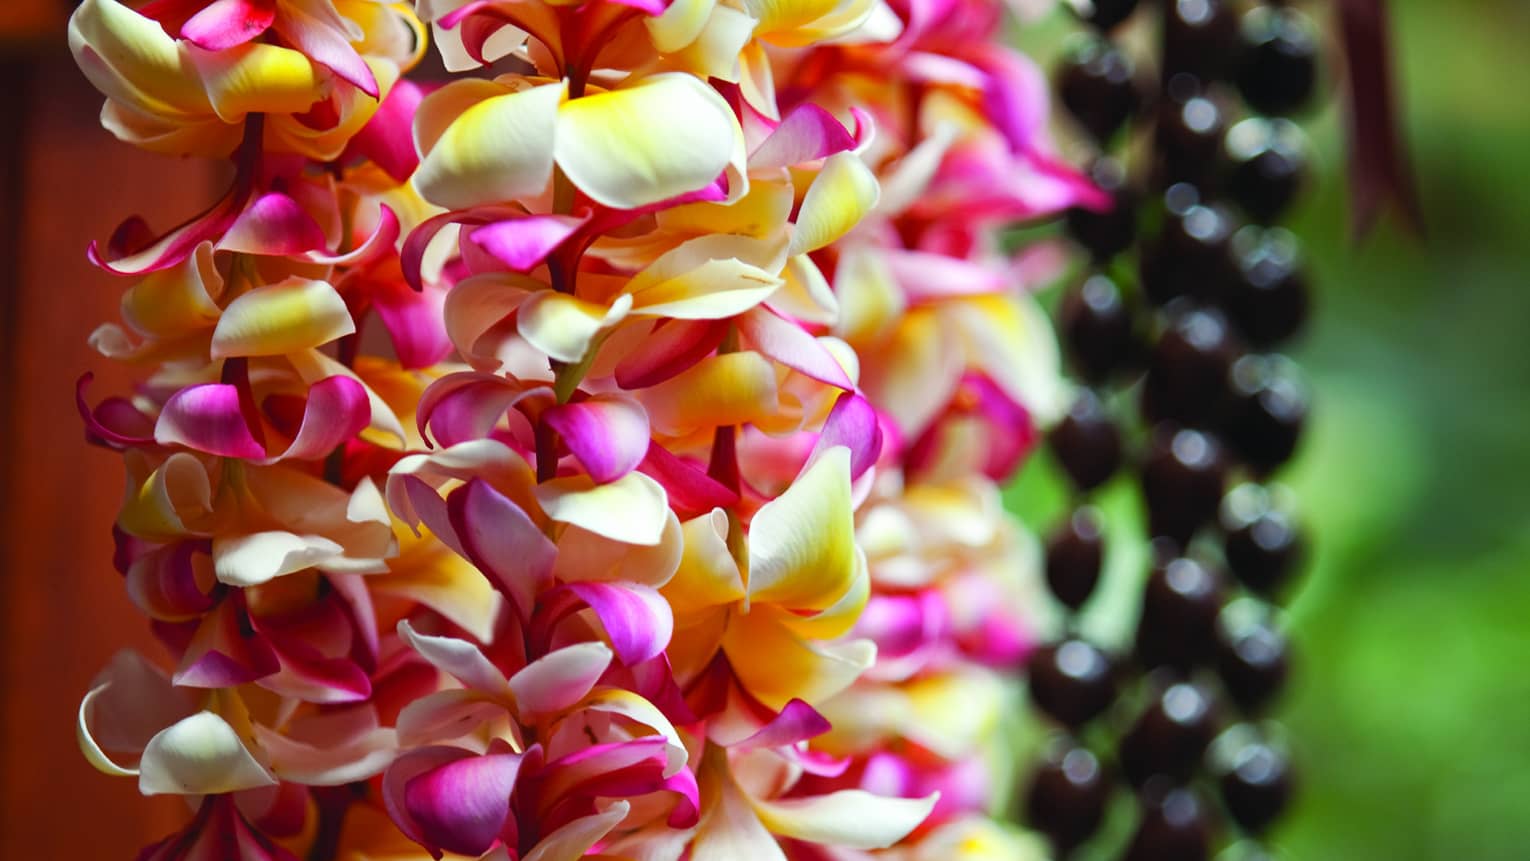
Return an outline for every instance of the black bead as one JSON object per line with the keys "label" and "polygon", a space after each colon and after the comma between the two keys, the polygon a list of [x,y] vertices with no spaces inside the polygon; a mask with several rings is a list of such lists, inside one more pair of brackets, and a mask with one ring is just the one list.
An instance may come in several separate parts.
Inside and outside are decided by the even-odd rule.
{"label": "black bead", "polygon": [[1156,112],[1155,141],[1162,160],[1159,182],[1162,187],[1177,182],[1189,182],[1210,190],[1218,178],[1219,158],[1227,128],[1227,119],[1222,106],[1195,78],[1181,74],[1170,81]]}
{"label": "black bead", "polygon": [[1220,793],[1230,815],[1247,832],[1257,834],[1262,832],[1279,817],[1286,807],[1292,793],[1292,779],[1289,764],[1285,756],[1271,746],[1258,742],[1252,742],[1242,746],[1232,756],[1231,768],[1219,780]]}
{"label": "black bead", "polygon": [[1154,566],[1144,587],[1143,602],[1136,635],[1136,658],[1145,667],[1169,666],[1185,669],[1197,664],[1210,663],[1216,648],[1216,622],[1225,600],[1224,578],[1213,569],[1191,558],[1175,558]]}
{"label": "black bead", "polygon": [[1234,235],[1231,245],[1235,274],[1222,303],[1239,331],[1250,344],[1263,349],[1279,344],[1300,331],[1308,315],[1310,302],[1307,278],[1301,264],[1299,246],[1294,236],[1285,230],[1248,227]]}
{"label": "black bead", "polygon": [[1169,81],[1175,74],[1191,74],[1205,81],[1219,80],[1227,74],[1238,45],[1237,21],[1234,14],[1222,0],[1162,0],[1164,11],[1162,66],[1164,80]]}
{"label": "black bead", "polygon": [[1032,700],[1041,711],[1067,727],[1077,727],[1089,722],[1108,708],[1114,700],[1116,692],[1113,666],[1108,656],[1090,643],[1076,639],[1069,639],[1036,649],[1029,661],[1029,688]]}
{"label": "black bead", "polygon": [[1264,6],[1254,9],[1244,16],[1240,30],[1240,54],[1236,76],[1237,85],[1245,101],[1255,110],[1268,115],[1288,114],[1304,106],[1312,97],[1316,86],[1318,45],[1314,27],[1306,15],[1295,9]]}
{"label": "black bead", "polygon": [[1287,462],[1295,452],[1308,413],[1309,397],[1293,363],[1281,356],[1269,355],[1248,355],[1234,363],[1228,375],[1228,396],[1222,429],[1224,437],[1237,456],[1258,475],[1267,474]]}
{"label": "black bead", "polygon": [[1196,530],[1215,513],[1223,492],[1227,468],[1221,446],[1214,437],[1198,431],[1164,426],[1155,431],[1152,445],[1142,468],[1142,484],[1148,511],[1151,536],[1174,539],[1182,547],[1186,546]]}
{"label": "black bead", "polygon": [[1305,138],[1298,126],[1288,120],[1251,118],[1238,123],[1226,133],[1224,148],[1229,167],[1226,191],[1251,219],[1261,223],[1271,223],[1283,215],[1300,190],[1308,160]]}
{"label": "black bead", "polygon": [[1138,0],[1089,0],[1080,6],[1076,6],[1079,16],[1103,33],[1114,28],[1129,18],[1138,7]]}
{"label": "black bead", "polygon": [[1217,310],[1186,304],[1170,308],[1167,326],[1154,346],[1141,395],[1142,413],[1150,421],[1172,420],[1185,424],[1205,424],[1220,413],[1227,379],[1239,350],[1239,345],[1225,317]]}
{"label": "black bead", "polygon": [[1094,139],[1101,143],[1107,142],[1138,109],[1140,100],[1133,61],[1104,38],[1089,38],[1081,43],[1064,58],[1058,74],[1058,90],[1062,102],[1069,112]]}
{"label": "black bead", "polygon": [[1212,299],[1224,294],[1233,279],[1233,266],[1229,244],[1237,225],[1230,212],[1219,205],[1202,205],[1195,187],[1186,184],[1175,184],[1164,193],[1165,213],[1160,233],[1143,250],[1140,268],[1142,286],[1149,300],[1160,306],[1182,296]]}
{"label": "black bead", "polygon": [[1190,789],[1156,782],[1139,796],[1140,823],[1123,857],[1124,861],[1204,861],[1209,857],[1211,837],[1208,815],[1204,802]]}
{"label": "black bead", "polygon": [[1059,852],[1065,852],[1079,845],[1095,833],[1103,819],[1111,788],[1100,762],[1089,750],[1069,744],[1052,751],[1034,773],[1026,795],[1026,815],[1031,826],[1049,837]]}
{"label": "black bead", "polygon": [[1097,273],[1090,276],[1064,297],[1059,310],[1059,327],[1072,364],[1084,379],[1095,384],[1104,383],[1113,375],[1133,364],[1139,349],[1135,334],[1133,316],[1116,284],[1106,275]]}
{"label": "black bead", "polygon": [[1122,443],[1120,431],[1097,396],[1091,390],[1081,390],[1067,414],[1052,431],[1049,438],[1052,452],[1075,486],[1082,491],[1089,491],[1104,483],[1119,469],[1122,459]]}
{"label": "black bead", "polygon": [[1076,610],[1084,604],[1092,593],[1100,578],[1104,548],[1103,525],[1099,512],[1090,506],[1077,509],[1049,537],[1046,550],[1045,574],[1048,585],[1054,596],[1067,607]]}
{"label": "black bead", "polygon": [[1099,158],[1090,166],[1089,177],[1098,188],[1112,196],[1114,205],[1109,211],[1097,212],[1081,207],[1070,208],[1065,215],[1065,225],[1069,236],[1091,254],[1096,261],[1106,261],[1130,247],[1137,236],[1137,206],[1136,195],[1128,185],[1126,173],[1118,161],[1108,158]]}
{"label": "black bead", "polygon": [[1229,492],[1221,507],[1221,527],[1225,534],[1224,553],[1229,569],[1237,580],[1254,593],[1269,597],[1279,593],[1295,571],[1303,555],[1304,545],[1300,527],[1289,513],[1271,505],[1264,489],[1254,485],[1243,485]]}
{"label": "black bead", "polygon": [[1217,733],[1219,722],[1216,704],[1209,690],[1191,682],[1178,682],[1160,689],[1122,739],[1120,751],[1121,766],[1128,780],[1135,786],[1144,786],[1152,777],[1160,775],[1185,781],[1198,770],[1205,750]]}
{"label": "black bead", "polygon": [[1245,711],[1252,712],[1270,703],[1284,686],[1289,671],[1288,646],[1285,636],[1278,630],[1270,613],[1260,612],[1251,604],[1241,601],[1228,606],[1218,618],[1216,626],[1216,664],[1218,673],[1230,698]]}

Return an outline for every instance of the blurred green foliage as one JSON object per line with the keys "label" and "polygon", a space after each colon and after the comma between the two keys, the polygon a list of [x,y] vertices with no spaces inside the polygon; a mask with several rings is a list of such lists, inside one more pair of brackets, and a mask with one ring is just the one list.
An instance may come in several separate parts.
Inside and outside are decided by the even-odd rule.
{"label": "blurred green foliage", "polygon": [[[1530,4],[1521,0],[1393,0],[1394,49],[1427,226],[1425,239],[1410,238],[1390,224],[1358,244],[1348,230],[1343,148],[1337,102],[1308,123],[1318,156],[1317,183],[1290,226],[1305,240],[1318,290],[1313,326],[1293,352],[1310,376],[1316,403],[1304,450],[1281,479],[1295,489],[1315,538],[1312,564],[1288,608],[1298,667],[1281,711],[1303,772],[1300,801],[1270,842],[1289,859],[1525,859],[1530,855],[1530,444],[1530,174]],[[1136,504],[1127,482],[1117,481],[1103,497],[1118,532],[1106,585],[1084,625],[1107,639],[1135,614],[1133,588],[1145,573],[1144,553],[1130,524]],[[1007,494],[1010,505],[1038,529],[1055,522],[1063,506],[1055,466],[1037,457]],[[1042,55],[1064,23],[1024,33],[1023,43]],[[1329,4],[1305,4],[1332,31]]]}

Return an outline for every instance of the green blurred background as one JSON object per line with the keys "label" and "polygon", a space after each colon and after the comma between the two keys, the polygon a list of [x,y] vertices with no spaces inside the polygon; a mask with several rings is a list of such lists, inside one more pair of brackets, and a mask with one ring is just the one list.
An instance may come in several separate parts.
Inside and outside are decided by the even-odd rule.
{"label": "green blurred background", "polygon": [[[1315,397],[1312,420],[1298,459],[1281,478],[1295,490],[1314,538],[1313,560],[1288,609],[1297,667],[1280,711],[1301,767],[1301,795],[1269,843],[1289,859],[1530,859],[1530,527],[1530,444],[1530,87],[1530,3],[1525,0],[1392,0],[1395,62],[1427,227],[1423,240],[1406,236],[1392,221],[1358,244],[1350,235],[1336,75],[1331,75],[1333,104],[1306,123],[1316,151],[1316,183],[1290,223],[1306,244],[1317,290],[1313,325],[1292,351],[1308,373]],[[1146,569],[1139,539],[1129,532],[1117,540],[1106,590],[1085,625],[1108,639],[1134,611],[1132,591]],[[1056,521],[1063,508],[1057,473],[1047,458],[1036,458],[1007,494],[1012,507],[1039,529]],[[1115,528],[1137,516],[1131,489],[1118,480],[1102,500]],[[1071,26],[1060,15],[1021,39],[1038,56]],[[1303,4],[1332,34],[1337,25],[1327,4]]]}

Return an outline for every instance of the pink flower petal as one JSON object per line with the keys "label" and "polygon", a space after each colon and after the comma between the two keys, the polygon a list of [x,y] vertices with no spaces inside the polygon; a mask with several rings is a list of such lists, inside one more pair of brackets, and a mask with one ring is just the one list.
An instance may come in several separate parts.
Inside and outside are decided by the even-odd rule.
{"label": "pink flower petal", "polygon": [[351,44],[348,36],[337,22],[324,21],[305,12],[295,4],[283,3],[272,26],[294,48],[375,99],[380,97],[379,85],[369,66]]}
{"label": "pink flower petal", "polygon": [[587,212],[584,216],[546,215],[531,215],[491,222],[467,232],[470,240],[516,272],[528,272],[543,263],[547,257],[588,221],[590,216]]}
{"label": "pink flower petal", "polygon": [[270,27],[275,17],[276,0],[215,0],[193,16],[181,27],[180,36],[201,48],[211,51],[220,51],[251,41]]}
{"label": "pink flower petal", "polygon": [[931,252],[898,250],[887,250],[882,255],[896,280],[911,302],[962,296],[969,296],[1004,292],[1008,287],[1004,272],[977,262]]}
{"label": "pink flower petal", "polygon": [[242,600],[225,599],[218,608],[204,618],[186,648],[180,664],[172,680],[178,686],[209,688],[233,687],[272,675],[281,669],[280,661],[265,637],[248,634]]}
{"label": "pink flower petal", "polygon": [[311,460],[326,457],[337,447],[370,425],[371,419],[371,406],[365,387],[357,380],[341,375],[335,375],[321,380],[311,386],[298,432],[291,444],[277,459],[294,459]]}
{"label": "pink flower petal", "polygon": [[114,448],[140,447],[154,444],[152,421],[137,410],[130,402],[120,398],[108,398],[92,410],[85,396],[85,391],[93,379],[93,373],[86,372],[78,380],[76,386],[76,407],[86,427],[87,440]]}
{"label": "pink flower petal", "polygon": [[527,393],[500,375],[482,372],[459,372],[442,377],[427,388],[416,411],[417,426],[426,444],[450,446],[458,443],[487,437],[507,411]]}
{"label": "pink flower petal", "polygon": [[727,332],[727,321],[715,320],[669,320],[656,327],[641,347],[622,360],[615,370],[615,380],[624,389],[646,388],[662,382],[686,370],[718,348]]}
{"label": "pink flower petal", "polygon": [[682,767],[669,781],[664,775],[668,761],[667,741],[659,736],[646,736],[632,740],[597,744],[582,748],[547,764],[542,775],[542,793],[549,799],[561,799],[562,803],[549,816],[551,826],[556,827],[564,821],[592,813],[595,798],[630,797],[666,790],[681,794],[682,805],[671,817],[683,821],[693,818],[699,800],[694,788],[694,777],[681,777],[690,770]]}
{"label": "pink flower petal", "polygon": [[396,82],[366,125],[351,139],[348,152],[363,156],[376,164],[395,180],[401,183],[407,182],[419,164],[419,157],[413,143],[412,132],[413,118],[426,92],[420,85],[406,78]]}
{"label": "pink flower petal", "polygon": [[594,481],[602,484],[614,481],[632,470],[643,460],[649,445],[649,427],[647,413],[640,404],[622,396],[597,396],[587,400],[557,405],[543,412],[542,420],[555,431]]}
{"label": "pink flower petal", "polygon": [[781,168],[818,160],[838,152],[853,149],[857,141],[831,113],[816,104],[805,103],[790,111],[764,141],[750,154],[748,163],[751,170]]}
{"label": "pink flower petal", "polygon": [[476,478],[452,492],[448,500],[448,516],[461,545],[463,555],[501,587],[523,618],[528,617],[535,602],[536,595],[550,583],[557,550],[552,543],[522,508],[481,479]]}
{"label": "pink flower petal", "polygon": [[424,256],[431,242],[440,231],[450,224],[456,223],[465,226],[480,225],[518,217],[524,217],[525,213],[520,210],[504,206],[447,212],[431,217],[418,225],[406,238],[400,253],[400,265],[407,283],[416,291],[422,288],[422,267]]}
{"label": "pink flower petal", "polygon": [[324,248],[309,251],[302,256],[311,262],[329,266],[356,266],[377,261],[384,257],[392,255],[401,231],[399,219],[391,207],[379,203],[376,221],[370,234],[349,251],[341,253],[331,253]]}
{"label": "pink flower petal", "polygon": [[876,463],[882,451],[883,435],[878,413],[865,397],[848,391],[839,396],[831,410],[810,459],[835,446],[847,446],[851,455],[851,480],[857,479]]}
{"label": "pink flower petal", "polygon": [[504,753],[458,759],[411,778],[404,786],[404,800],[412,818],[419,826],[426,848],[441,849],[471,856],[480,855],[491,847],[506,827],[510,816],[509,801],[521,767],[522,755]]}
{"label": "pink flower petal", "polygon": [[238,388],[231,384],[211,383],[192,386],[178,392],[166,402],[155,425],[154,439],[159,445],[180,445],[211,454],[242,459],[262,459],[267,454],[252,433],[241,410]]}
{"label": "pink flower petal", "polygon": [[142,610],[155,618],[180,620],[197,617],[213,607],[216,600],[199,586],[193,557],[200,552],[205,563],[206,548],[197,542],[185,541],[153,550],[138,557],[129,566],[125,576],[125,586],[131,600]]}
{"label": "pink flower petal", "polygon": [[571,707],[587,695],[610,665],[613,651],[602,642],[584,642],[564,647],[535,660],[510,678],[509,683],[522,714],[552,713]]}
{"label": "pink flower petal", "polygon": [[453,347],[446,332],[443,311],[447,292],[430,286],[415,292],[404,283],[386,282],[374,286],[372,293],[373,306],[389,334],[400,364],[405,370],[429,367],[445,359]]}
{"label": "pink flower petal", "polygon": [[786,703],[778,715],[752,735],[730,747],[743,751],[790,746],[826,733],[832,729],[830,722],[803,700],[794,699]]}
{"label": "pink flower petal", "polygon": [[655,442],[651,442],[644,458],[637,468],[660,484],[666,492],[669,505],[681,519],[690,519],[720,507],[726,508],[739,502],[739,494],[707,475],[705,469],[679,458]]}
{"label": "pink flower petal", "polygon": [[204,796],[196,816],[182,831],[144,849],[138,854],[138,861],[202,861],[213,858],[237,859],[241,861],[299,861],[296,856],[249,825],[237,808],[234,794],[220,794]]}
{"label": "pink flower petal", "polygon": [[268,192],[255,199],[240,213],[218,243],[218,249],[267,256],[287,256],[325,248],[326,241],[323,231],[318,224],[293,198],[280,192]]}
{"label": "pink flower petal", "polygon": [[618,659],[625,665],[631,666],[655,657],[667,649],[673,630],[673,616],[668,603],[654,588],[639,584],[588,581],[568,584],[567,588],[592,609],[604,628]]}
{"label": "pink flower petal", "polygon": [[223,235],[238,216],[249,197],[248,187],[236,186],[210,208],[159,237],[154,237],[140,217],[134,216],[120,225],[108,244],[107,255],[103,254],[97,243],[93,241],[87,251],[87,257],[92,264],[118,275],[140,275],[174,266],[185,260],[201,242],[216,239]]}
{"label": "pink flower petal", "polygon": [[759,353],[802,374],[830,385],[849,390],[855,387],[843,368],[829,351],[819,341],[796,324],[786,320],[767,308],[758,306],[734,320],[742,337]]}

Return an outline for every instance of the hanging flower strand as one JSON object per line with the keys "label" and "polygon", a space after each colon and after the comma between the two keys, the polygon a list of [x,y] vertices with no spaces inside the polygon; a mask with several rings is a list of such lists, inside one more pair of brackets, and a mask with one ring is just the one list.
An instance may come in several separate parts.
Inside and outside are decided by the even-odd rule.
{"label": "hanging flower strand", "polygon": [[[1029,291],[1049,275],[1047,249],[1004,250],[1006,225],[1112,204],[1051,145],[1045,81],[1028,59],[998,43],[1003,9],[994,0],[808,0],[796,4],[522,0],[83,0],[69,22],[78,66],[105,97],[102,124],[122,141],[158,152],[233,162],[235,179],[221,197],[168,231],[133,217],[89,250],[94,264],[127,279],[120,317],[91,335],[98,353],[142,369],[136,389],[100,398],[82,376],[76,396],[90,442],[120,452],[127,477],[112,560],[163,649],[115,656],[79,704],[79,746],[98,769],[188,801],[189,822],[139,859],[691,859],[1011,859],[1046,855],[1036,837],[991,816],[1008,776],[992,766],[1021,669],[1037,636],[1038,544],[1001,509],[999,491],[1066,407],[1055,338]],[[455,80],[426,86],[405,79],[431,40]]]}

